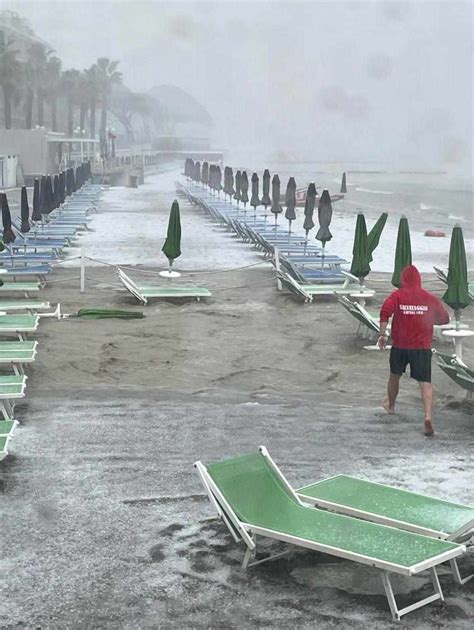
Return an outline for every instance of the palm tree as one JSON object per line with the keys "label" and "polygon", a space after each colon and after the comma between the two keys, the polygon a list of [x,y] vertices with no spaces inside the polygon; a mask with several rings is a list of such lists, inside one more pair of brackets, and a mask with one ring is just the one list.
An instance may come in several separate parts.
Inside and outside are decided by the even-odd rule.
{"label": "palm tree", "polygon": [[107,110],[109,97],[113,85],[121,83],[122,79],[122,75],[117,69],[119,62],[117,61],[112,61],[108,58],[102,57],[97,60],[97,76],[100,87],[101,113],[101,124],[100,133],[102,144],[102,153],[107,153],[106,129],[107,125]]}
{"label": "palm tree", "polygon": [[4,107],[5,129],[11,129],[11,102],[21,83],[22,69],[22,65],[17,58],[17,51],[11,47],[11,42],[0,41],[0,85],[2,86],[4,101]]}
{"label": "palm tree", "polygon": [[89,97],[90,123],[90,137],[95,139],[96,129],[96,112],[97,104],[100,99],[100,85],[98,72],[96,63],[89,68],[83,71],[87,82],[87,90]]}
{"label": "palm tree", "polygon": [[[78,87],[80,79],[80,71],[75,69],[70,69],[63,72],[61,76],[61,82],[62,90],[66,98],[67,106],[67,135],[72,138],[74,126],[74,107],[77,102],[78,91]],[[70,142],[69,151],[72,152],[72,146]]]}
{"label": "palm tree", "polygon": [[48,59],[45,70],[44,81],[46,99],[51,108],[51,121],[52,131],[57,131],[57,101],[61,86],[61,61],[57,56],[52,56]]}

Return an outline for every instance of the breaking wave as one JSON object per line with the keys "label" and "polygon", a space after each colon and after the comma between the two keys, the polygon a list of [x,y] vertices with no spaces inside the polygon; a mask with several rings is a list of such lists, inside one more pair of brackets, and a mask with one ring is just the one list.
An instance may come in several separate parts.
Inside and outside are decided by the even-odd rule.
{"label": "breaking wave", "polygon": [[373,194],[392,195],[394,194],[394,192],[388,191],[384,191],[368,189],[360,187],[356,187],[356,191],[360,192],[364,192]]}

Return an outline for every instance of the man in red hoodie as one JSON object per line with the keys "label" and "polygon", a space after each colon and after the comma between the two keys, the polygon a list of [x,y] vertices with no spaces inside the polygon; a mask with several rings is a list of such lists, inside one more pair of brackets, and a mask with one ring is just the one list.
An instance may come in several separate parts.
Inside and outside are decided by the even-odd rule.
{"label": "man in red hoodie", "polygon": [[416,267],[412,265],[403,270],[401,276],[401,288],[393,292],[383,303],[380,313],[380,336],[378,342],[380,349],[385,349],[387,337],[386,331],[389,318],[393,315],[391,328],[392,346],[390,357],[390,373],[386,398],[382,403],[389,415],[394,413],[396,400],[399,390],[399,381],[407,366],[410,365],[410,376],[419,383],[425,412],[424,430],[425,436],[433,436],[432,409],[433,391],[431,381],[431,369],[433,326],[447,324],[450,316],[439,299],[422,288],[420,275]]}

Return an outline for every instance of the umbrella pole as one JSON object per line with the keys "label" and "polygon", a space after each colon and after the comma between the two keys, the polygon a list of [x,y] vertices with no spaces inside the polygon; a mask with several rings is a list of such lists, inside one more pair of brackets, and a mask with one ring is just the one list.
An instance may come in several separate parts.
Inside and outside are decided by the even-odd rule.
{"label": "umbrella pole", "polygon": [[325,247],[325,242],[323,242],[322,245],[322,251],[321,266],[321,270],[323,269],[324,265]]}
{"label": "umbrella pole", "polygon": [[309,230],[305,230],[306,234],[305,236],[304,249],[303,255],[305,256],[306,255],[306,251],[308,242],[308,238]]}

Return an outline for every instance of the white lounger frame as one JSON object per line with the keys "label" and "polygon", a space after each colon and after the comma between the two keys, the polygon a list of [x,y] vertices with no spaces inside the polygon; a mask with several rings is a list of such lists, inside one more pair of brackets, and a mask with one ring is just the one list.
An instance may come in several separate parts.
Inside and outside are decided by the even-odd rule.
{"label": "white lounger frame", "polygon": [[[239,541],[238,534],[247,546],[242,566],[244,568],[280,557],[282,554],[271,556],[259,561],[249,562],[256,554],[256,535],[260,535],[293,545],[310,549],[363,564],[375,567],[382,570],[382,581],[393,619],[398,621],[404,615],[437,600],[445,601],[436,570],[436,566],[445,562],[450,561],[466,552],[464,545],[459,545],[458,549],[439,555],[436,559],[431,559],[409,568],[326,545],[318,543],[272,530],[241,522],[209,474],[206,468],[201,461],[197,461],[195,465],[207,494],[218,515],[224,521],[235,541]],[[402,609],[398,608],[392,586],[390,573],[395,573],[407,576],[415,575],[428,569],[435,593]],[[270,456],[266,448],[262,446],[258,448],[282,482],[300,505],[308,507],[298,496]]]}
{"label": "white lounger frame", "polygon": [[[120,280],[127,290],[143,304],[148,304],[148,298],[141,293],[139,288],[131,278],[126,274],[118,266],[117,270],[118,276]],[[165,290],[166,292],[166,287],[161,288],[156,286],[157,291],[162,290],[162,293],[159,293],[155,296],[148,296],[151,297],[161,298],[172,297],[181,297],[185,298],[194,297],[198,301],[200,301],[201,296],[191,294],[187,295],[183,294],[182,296],[178,295],[166,295]]]}

